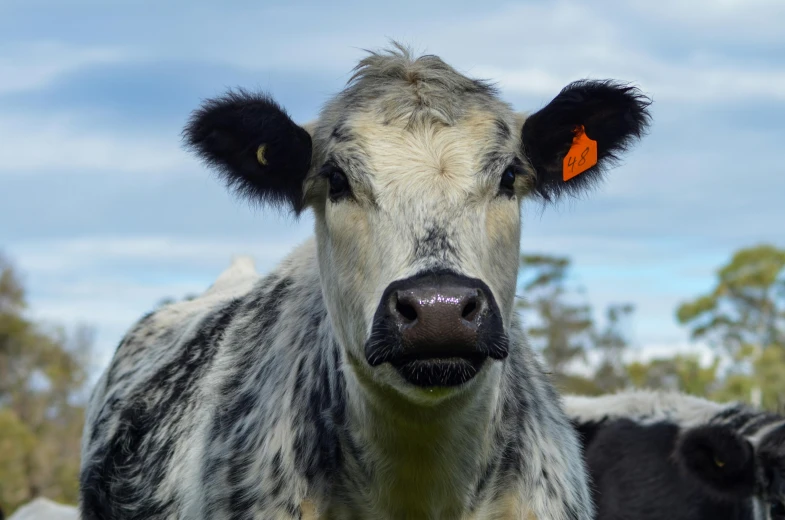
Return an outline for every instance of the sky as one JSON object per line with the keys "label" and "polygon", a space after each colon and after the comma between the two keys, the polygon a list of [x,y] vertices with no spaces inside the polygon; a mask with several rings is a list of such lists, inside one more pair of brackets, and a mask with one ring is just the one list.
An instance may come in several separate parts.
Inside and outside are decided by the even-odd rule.
{"label": "sky", "polygon": [[785,4],[780,0],[629,0],[497,2],[493,0],[297,2],[97,0],[0,0],[0,248],[22,272],[32,317],[71,328],[84,323],[95,328],[94,371],[102,370],[128,326],[163,299],[204,291],[237,254],[252,255],[259,273],[266,272],[313,232],[310,214],[298,220],[232,199],[212,174],[183,149],[180,133],[191,111],[203,100],[238,86],[270,92],[300,124],[314,119],[323,103],[344,86],[365,49],[381,49],[394,38],[420,53],[436,54],[468,76],[493,80],[516,110],[533,111],[545,105],[563,86],[579,78],[615,78],[636,84],[654,100],[652,129],[592,195],[545,209],[532,203],[524,208],[522,250],[569,256],[573,262],[573,279],[599,311],[612,302],[632,302],[637,310],[633,324],[635,355],[644,358],[681,352],[707,353],[674,319],[676,305],[711,289],[715,272],[736,249],[766,242],[785,248]]}

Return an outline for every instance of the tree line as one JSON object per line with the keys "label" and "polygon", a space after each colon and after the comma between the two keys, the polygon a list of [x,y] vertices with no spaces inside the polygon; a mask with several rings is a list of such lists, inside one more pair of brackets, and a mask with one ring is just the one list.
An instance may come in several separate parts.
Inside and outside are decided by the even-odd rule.
{"label": "tree line", "polygon": [[522,255],[520,297],[519,303],[530,338],[549,366],[556,384],[565,392],[593,395],[630,388],[649,388],[677,390],[720,401],[741,400],[771,410],[782,410],[785,403],[785,250],[766,244],[742,249],[734,253],[728,262],[716,271],[714,286],[707,292],[680,304],[674,311],[676,321],[688,329],[692,340],[704,342],[711,347],[713,359],[709,365],[702,364],[698,354],[683,354],[653,359],[647,362],[629,360],[633,348],[631,334],[635,311],[634,304],[623,302],[610,305],[604,310],[604,324],[600,327],[594,318],[594,310],[580,291],[568,285],[570,262],[568,258],[543,255]]}
{"label": "tree line", "polygon": [[0,256],[0,508],[8,515],[17,507],[39,496],[44,496],[66,503],[77,503],[80,439],[85,409],[85,387],[90,349],[93,342],[92,329],[81,326],[70,332],[61,327],[36,322],[27,317],[25,291],[19,277],[7,260]]}
{"label": "tree line", "polygon": [[[673,389],[717,400],[743,400],[771,410],[781,409],[785,400],[785,250],[766,244],[738,250],[716,273],[715,285],[707,292],[679,305],[674,311],[675,320],[689,330],[692,338],[710,345],[715,359],[705,366],[696,355],[682,354],[644,362],[629,360],[636,347],[633,337],[635,308],[630,302],[617,302],[600,311],[603,319],[600,324],[585,292],[570,285],[570,259],[550,255],[522,254],[518,305],[532,344],[547,364],[558,387],[564,392],[594,395],[629,388]],[[40,495],[70,505],[77,502],[80,441],[88,393],[87,382],[93,344],[93,329],[82,325],[71,331],[31,319],[26,300],[26,292],[16,269],[0,254],[0,508],[7,514]],[[175,300],[168,297],[157,304],[162,306]]]}

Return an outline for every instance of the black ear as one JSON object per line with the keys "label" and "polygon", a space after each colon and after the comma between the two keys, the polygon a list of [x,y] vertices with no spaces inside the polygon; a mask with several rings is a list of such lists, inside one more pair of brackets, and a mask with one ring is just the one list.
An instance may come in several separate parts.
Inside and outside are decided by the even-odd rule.
{"label": "black ear", "polygon": [[[647,109],[652,102],[636,88],[609,80],[601,81],[578,81],[567,86],[546,106],[526,119],[522,129],[523,154],[529,159],[537,175],[536,192],[547,201],[555,200],[565,193],[575,194],[590,187],[599,181],[602,175],[635,140],[642,137],[650,121],[650,115]],[[582,125],[589,140],[596,141],[597,161],[595,166],[565,181],[563,170],[564,159],[572,145],[576,132]]]}
{"label": "black ear", "polygon": [[727,426],[719,425],[707,425],[688,430],[680,436],[674,455],[682,469],[702,483],[707,491],[720,500],[743,499],[752,496],[756,488],[756,458],[752,444]]}
{"label": "black ear", "polygon": [[239,194],[257,202],[277,204],[289,204],[297,214],[303,209],[303,182],[310,168],[312,148],[311,138],[307,131],[294,123],[285,111],[268,96],[239,90],[207,101],[193,113],[184,131],[184,138],[188,146],[209,165],[216,168],[228,187]]}

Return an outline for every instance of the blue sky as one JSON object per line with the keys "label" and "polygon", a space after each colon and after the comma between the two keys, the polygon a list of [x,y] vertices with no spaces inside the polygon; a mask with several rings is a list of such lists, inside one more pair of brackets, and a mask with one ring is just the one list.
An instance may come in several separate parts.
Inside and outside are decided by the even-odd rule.
{"label": "blue sky", "polygon": [[635,341],[644,357],[676,350],[701,351],[674,321],[675,305],[711,287],[714,271],[737,248],[766,241],[785,248],[785,5],[781,0],[631,0],[503,2],[490,1],[316,2],[234,2],[114,0],[0,0],[0,248],[20,267],[29,290],[31,312],[37,317],[70,326],[85,322],[97,328],[95,366],[102,369],[127,326],[163,298],[204,290],[238,253],[254,256],[258,271],[266,271],[312,231],[310,215],[299,221],[233,201],[211,174],[181,149],[180,131],[189,114],[204,99],[236,86],[268,90],[302,123],[314,118],[325,99],[342,87],[365,48],[378,49],[394,37],[421,52],[437,54],[464,73],[497,81],[504,95],[518,110],[537,110],[570,81],[582,78],[615,78],[634,82],[654,99],[652,130],[596,194],[546,210],[531,204],[525,210],[523,249],[571,256],[576,280],[599,309],[609,302],[629,301],[636,304]]}

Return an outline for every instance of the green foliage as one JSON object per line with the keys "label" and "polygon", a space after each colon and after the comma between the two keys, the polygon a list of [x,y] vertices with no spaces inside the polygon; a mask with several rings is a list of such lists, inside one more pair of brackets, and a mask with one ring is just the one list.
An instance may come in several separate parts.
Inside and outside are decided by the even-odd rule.
{"label": "green foliage", "polygon": [[551,368],[558,374],[564,373],[566,366],[573,360],[583,358],[592,326],[591,309],[587,304],[575,304],[570,301],[566,283],[569,259],[543,255],[523,255],[520,260],[524,278],[523,291],[527,295],[518,306],[537,318],[538,323],[528,328],[529,337],[535,344],[541,346],[540,351]]}
{"label": "green foliage", "polygon": [[604,329],[593,334],[593,348],[601,353],[601,359],[600,364],[594,375],[595,384],[604,392],[611,392],[623,388],[627,385],[629,377],[623,356],[629,345],[630,329],[630,322],[635,309],[634,305],[626,303],[624,304],[612,304],[606,310],[606,325]]}
{"label": "green foliage", "polygon": [[721,397],[750,400],[756,394],[760,396],[760,404],[774,410],[785,398],[785,314],[785,250],[769,245],[759,245],[737,251],[726,265],[718,270],[715,286],[710,292],[679,306],[675,315],[680,323],[689,326],[693,338],[706,340],[719,351],[729,354],[734,363],[723,388],[716,394]]}
{"label": "green foliage", "polygon": [[[643,362],[625,363],[625,356],[630,346],[630,327],[635,308],[629,304],[611,304],[605,311],[605,326],[601,328],[592,320],[593,312],[590,305],[576,302],[577,291],[567,288],[570,259],[543,255],[522,255],[521,260],[523,311],[528,331],[553,373],[552,378],[561,391],[589,395],[611,392],[624,388],[655,388],[676,390],[721,401],[735,400],[750,401],[771,410],[781,409],[785,403],[785,251],[768,244],[738,250],[727,264],[718,270],[715,287],[710,291],[680,305],[676,311],[677,322],[689,327],[693,339],[706,341],[717,349],[710,366],[703,366],[696,355],[682,355]],[[581,375],[575,374],[574,361],[588,359],[593,361],[591,373]]]}
{"label": "green foliage", "polygon": [[24,316],[24,291],[18,277],[9,263],[0,257],[0,507],[8,512],[38,496],[45,496],[63,503],[77,503],[80,436],[84,419],[84,406],[78,401],[87,377],[86,369],[92,337],[90,329],[80,328],[74,334],[33,322]]}
{"label": "green foliage", "polygon": [[716,358],[709,367],[702,367],[699,358],[693,355],[678,355],[672,358],[654,359],[648,363],[634,362],[627,366],[631,386],[635,388],[654,388],[676,390],[694,395],[709,397],[713,395],[716,386],[720,359]]}
{"label": "green foliage", "polygon": [[735,355],[747,344],[757,345],[761,348],[771,345],[785,345],[785,251],[770,245],[761,245],[737,251],[728,264],[718,270],[716,284],[711,292],[679,306],[676,315],[679,323],[690,326],[693,338],[707,340],[716,347]]}
{"label": "green foliage", "polygon": [[785,345],[780,344],[776,345],[771,345],[762,351],[760,355],[754,360],[753,367],[753,377],[756,384],[761,390],[762,406],[770,410],[782,410],[785,403]]}
{"label": "green foliage", "polygon": [[[629,342],[624,329],[635,308],[630,304],[611,305],[606,311],[607,324],[603,330],[598,331],[592,316],[592,306],[579,300],[578,291],[567,286],[570,259],[539,254],[521,256],[522,291],[524,295],[518,307],[524,311],[528,335],[552,371],[554,383],[561,391],[594,395],[623,387],[626,382],[626,378],[622,355]],[[570,373],[569,367],[574,361],[586,360],[586,353],[592,350],[599,350],[602,354],[601,367],[591,378]]]}
{"label": "green foliage", "polygon": [[37,443],[33,433],[12,410],[5,408],[0,408],[0,508],[6,511],[24,502],[29,498],[27,456],[33,452]]}

